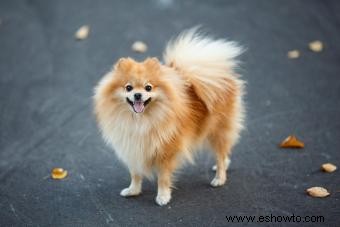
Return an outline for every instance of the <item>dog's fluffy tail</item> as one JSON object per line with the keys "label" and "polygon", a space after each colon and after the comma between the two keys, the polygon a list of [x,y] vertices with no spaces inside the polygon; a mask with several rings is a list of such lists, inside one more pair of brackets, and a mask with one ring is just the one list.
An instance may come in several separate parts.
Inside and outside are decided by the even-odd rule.
{"label": "dog's fluffy tail", "polygon": [[242,82],[234,72],[234,68],[239,64],[235,58],[241,54],[243,50],[237,43],[224,40],[225,39],[214,39],[201,33],[197,27],[182,32],[176,39],[169,42],[163,56],[166,65],[174,68],[186,76],[194,88],[196,93],[206,105],[208,110],[212,110],[216,104],[216,102],[226,98],[228,92],[234,92],[236,86],[238,91],[242,91]]}

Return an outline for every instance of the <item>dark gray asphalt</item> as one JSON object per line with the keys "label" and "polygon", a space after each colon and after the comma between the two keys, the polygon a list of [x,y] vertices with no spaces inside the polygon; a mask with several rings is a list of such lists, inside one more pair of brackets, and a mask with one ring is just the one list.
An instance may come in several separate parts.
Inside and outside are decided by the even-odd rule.
{"label": "dark gray asphalt", "polygon": [[[201,1],[157,0],[139,1],[90,1],[2,0],[0,4],[0,137],[0,226],[133,226],[138,225],[161,226],[216,226],[231,225],[226,221],[225,215],[319,215],[325,216],[325,223],[276,223],[281,226],[340,226],[340,172],[326,174],[319,172],[321,163],[332,162],[340,166],[340,7],[339,1],[264,1],[255,0]],[[119,191],[129,184],[128,172],[117,160],[111,150],[105,146],[99,135],[91,110],[92,89],[103,73],[107,71],[119,57],[130,56],[141,59],[147,56],[160,56],[163,47],[168,39],[182,30],[200,24],[219,37],[228,37],[246,46],[248,50],[242,57],[243,64],[240,70],[247,82],[247,128],[234,152],[227,185],[215,190],[208,185],[214,174],[210,170],[214,158],[206,154],[197,157],[197,165],[184,168],[179,175],[170,205],[161,208],[155,205],[156,186],[154,182],[145,182],[143,195],[137,198],[126,199],[119,196]],[[283,138],[292,133],[297,135],[307,144],[304,150],[281,150],[276,146]],[[323,199],[310,198],[303,191],[311,186],[324,186],[332,192],[330,197]],[[69,177],[62,181],[54,181],[48,178],[50,170],[55,166],[65,167],[69,172]],[[91,33],[87,40],[79,42],[73,38],[74,31],[83,24],[91,25]],[[129,46],[136,40],[143,40],[150,46],[146,54],[133,54]],[[322,53],[315,53],[308,50],[308,43],[316,39],[323,41],[326,47]],[[294,60],[287,59],[286,52],[292,49],[300,49],[301,58]],[[271,226],[275,223],[242,223],[238,225],[261,226]]]}

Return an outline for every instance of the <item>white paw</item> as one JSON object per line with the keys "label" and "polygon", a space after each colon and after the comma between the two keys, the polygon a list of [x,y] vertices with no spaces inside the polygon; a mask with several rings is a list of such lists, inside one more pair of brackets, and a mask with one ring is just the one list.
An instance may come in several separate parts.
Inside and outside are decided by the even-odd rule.
{"label": "white paw", "polygon": [[226,179],[223,179],[215,177],[211,182],[210,184],[212,185],[210,186],[217,187],[224,185],[226,181]]}
{"label": "white paw", "polygon": [[139,195],[141,192],[140,190],[134,189],[129,187],[124,189],[120,192],[120,195],[124,197],[133,196]]}
{"label": "white paw", "polygon": [[163,194],[157,195],[156,199],[156,203],[161,206],[168,204],[171,198],[171,194],[169,193],[165,194]]}

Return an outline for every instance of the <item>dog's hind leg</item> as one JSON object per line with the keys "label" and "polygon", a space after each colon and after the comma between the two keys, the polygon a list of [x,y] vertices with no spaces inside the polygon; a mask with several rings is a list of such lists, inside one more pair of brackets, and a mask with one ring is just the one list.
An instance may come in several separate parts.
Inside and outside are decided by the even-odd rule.
{"label": "dog's hind leg", "polygon": [[216,165],[212,168],[216,170],[216,174],[214,178],[211,182],[211,186],[216,187],[224,185],[227,179],[227,175],[226,170],[228,169],[230,162],[230,158],[231,150],[234,141],[230,141],[225,131],[224,130],[216,133],[211,134],[208,139],[213,150],[215,154],[216,160]]}
{"label": "dog's hind leg", "polygon": [[[227,171],[231,162],[230,158],[228,157],[226,157],[225,162],[225,170]],[[217,169],[217,165],[213,165],[212,168],[213,171],[216,171]]]}

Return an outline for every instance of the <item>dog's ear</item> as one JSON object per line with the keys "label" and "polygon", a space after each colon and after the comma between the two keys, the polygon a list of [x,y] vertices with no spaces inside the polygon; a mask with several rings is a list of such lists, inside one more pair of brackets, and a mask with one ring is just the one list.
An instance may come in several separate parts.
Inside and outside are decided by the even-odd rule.
{"label": "dog's ear", "polygon": [[115,70],[120,70],[125,72],[129,70],[131,67],[133,63],[133,60],[130,58],[120,58],[117,62],[114,67]]}
{"label": "dog's ear", "polygon": [[149,69],[158,71],[160,68],[160,63],[158,59],[154,57],[152,58],[148,58],[142,63]]}

